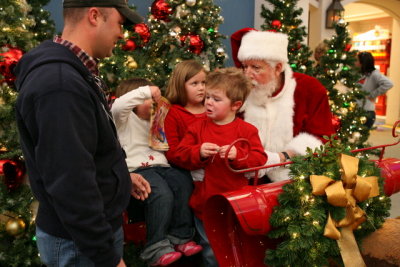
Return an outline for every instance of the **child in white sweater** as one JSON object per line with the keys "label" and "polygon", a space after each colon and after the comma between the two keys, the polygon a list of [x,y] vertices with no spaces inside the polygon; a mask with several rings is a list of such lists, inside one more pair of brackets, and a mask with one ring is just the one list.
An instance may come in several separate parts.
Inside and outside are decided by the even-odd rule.
{"label": "child in white sweater", "polygon": [[179,259],[182,255],[189,256],[197,253],[203,250],[201,246],[192,241],[194,235],[193,216],[188,204],[189,199],[193,189],[192,181],[181,171],[170,166],[163,152],[154,150],[148,146],[150,123],[150,117],[152,98],[157,102],[161,95],[159,88],[150,84],[146,79],[134,78],[122,82],[116,91],[116,99],[111,108],[120,142],[126,153],[126,160],[129,170],[133,176],[137,175],[149,182],[151,187],[151,193],[145,196],[139,192],[131,192],[136,199],[132,201],[144,201],[144,209],[147,232],[146,244],[140,256],[152,266],[166,266]]}

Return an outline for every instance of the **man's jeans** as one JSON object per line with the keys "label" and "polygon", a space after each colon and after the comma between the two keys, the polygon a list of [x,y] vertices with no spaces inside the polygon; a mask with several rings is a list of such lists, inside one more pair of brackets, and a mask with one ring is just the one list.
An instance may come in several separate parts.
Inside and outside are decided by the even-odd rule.
{"label": "man's jeans", "polygon": [[175,251],[172,245],[179,244],[183,244],[191,240],[194,235],[193,216],[188,203],[193,189],[193,185],[189,171],[170,167],[148,167],[136,169],[134,172],[142,175],[151,185],[151,192],[148,197],[144,202],[146,229],[147,227],[147,241],[141,257],[151,264],[164,254]]}
{"label": "man's jeans", "polygon": [[[66,266],[71,267],[95,267],[94,263],[87,257],[82,254],[72,240],[65,239],[48,234],[43,231],[38,227],[36,227],[36,231],[37,245],[40,255],[41,261],[48,267],[62,267]],[[121,257],[122,259],[123,253],[123,243],[124,239],[122,227],[114,233],[114,247]]]}

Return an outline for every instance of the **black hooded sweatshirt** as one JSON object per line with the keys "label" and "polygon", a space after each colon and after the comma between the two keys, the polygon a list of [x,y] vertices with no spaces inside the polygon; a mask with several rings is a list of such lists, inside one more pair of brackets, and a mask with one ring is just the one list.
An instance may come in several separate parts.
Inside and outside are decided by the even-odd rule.
{"label": "black hooded sweatshirt", "polygon": [[125,155],[119,143],[112,119],[108,113],[107,103],[100,92],[91,73],[76,56],[67,48],[49,40],[24,55],[16,67],[16,86],[19,93],[16,105],[17,124],[32,191],[40,204],[36,220],[37,226],[46,233],[59,237],[73,240],[83,254],[90,258],[98,266],[116,266],[121,259],[113,248],[113,234],[122,224],[122,213],[129,201],[131,185],[130,177],[125,160]]}

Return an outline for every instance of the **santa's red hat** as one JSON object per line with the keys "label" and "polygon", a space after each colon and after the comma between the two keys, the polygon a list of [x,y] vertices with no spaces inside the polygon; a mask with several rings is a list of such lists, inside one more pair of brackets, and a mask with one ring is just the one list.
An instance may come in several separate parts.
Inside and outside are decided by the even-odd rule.
{"label": "santa's red hat", "polygon": [[244,28],[231,35],[232,57],[236,66],[241,67],[241,61],[254,59],[258,60],[262,60],[284,62],[288,62],[288,54],[287,50],[288,44],[288,37],[286,34],[269,31],[258,31],[252,28]]}

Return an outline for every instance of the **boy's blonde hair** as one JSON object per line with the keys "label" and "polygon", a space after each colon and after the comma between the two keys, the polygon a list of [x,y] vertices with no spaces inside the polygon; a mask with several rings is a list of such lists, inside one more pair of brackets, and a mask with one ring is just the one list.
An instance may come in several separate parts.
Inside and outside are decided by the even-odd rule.
{"label": "boy's blonde hair", "polygon": [[242,70],[234,67],[218,69],[208,74],[206,80],[206,89],[218,89],[223,90],[231,101],[233,103],[237,101],[242,101],[242,103],[245,101],[252,87],[250,80],[245,76]]}
{"label": "boy's blonde hair", "polygon": [[153,86],[154,84],[148,80],[147,79],[136,77],[138,78],[132,78],[125,80],[122,81],[117,88],[115,92],[115,97],[117,98],[127,93],[128,92],[138,88],[139,87],[149,85],[149,86]]}
{"label": "boy's blonde hair", "polygon": [[206,72],[202,64],[194,60],[186,60],[177,64],[174,69],[169,80],[165,95],[165,97],[169,100],[171,104],[177,104],[183,106],[187,105],[187,95],[185,87],[185,83],[190,79],[197,74],[202,71],[206,73]]}

